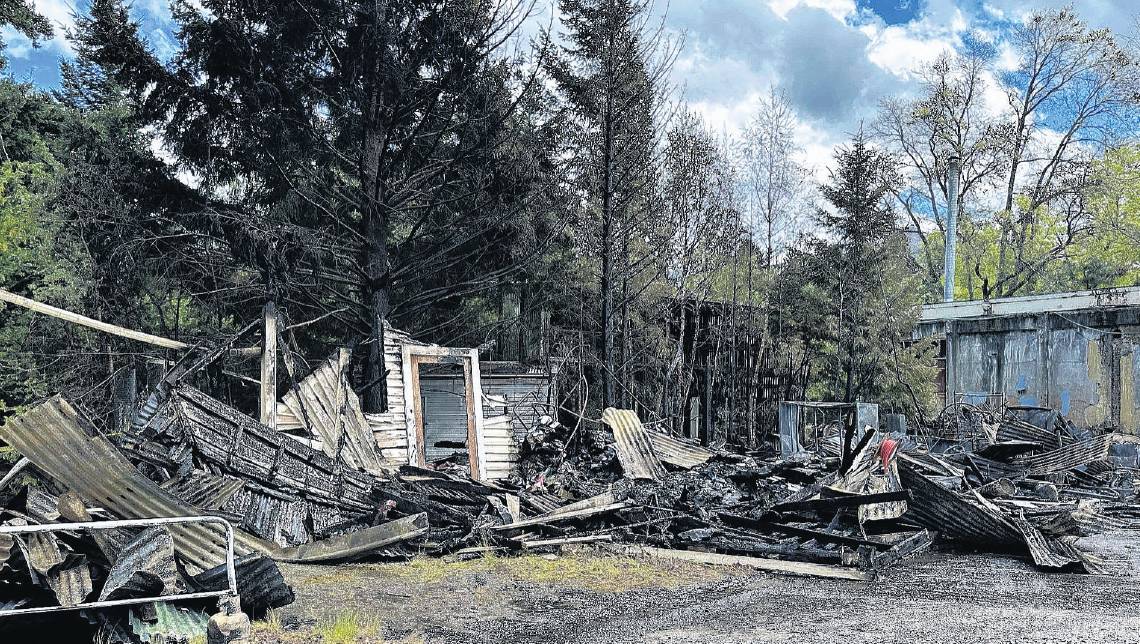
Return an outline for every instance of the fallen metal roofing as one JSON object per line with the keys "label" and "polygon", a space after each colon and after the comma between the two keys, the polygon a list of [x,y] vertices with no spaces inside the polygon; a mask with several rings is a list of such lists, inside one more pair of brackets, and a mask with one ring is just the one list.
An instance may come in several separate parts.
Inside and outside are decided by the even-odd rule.
{"label": "fallen metal roofing", "polygon": [[359,399],[345,377],[348,359],[348,350],[341,349],[336,354],[303,380],[281,400],[280,414],[277,429],[293,427],[303,428],[320,436],[323,453],[334,458],[339,455],[351,467],[378,473],[382,471],[382,462],[372,430],[362,411]]}
{"label": "fallen metal roofing", "polygon": [[1027,422],[1012,418],[1003,418],[998,428],[996,435],[997,440],[1002,442],[1015,441],[1027,441],[1039,443],[1047,449],[1054,449],[1060,446],[1060,439],[1057,434]]}
{"label": "fallen metal roofing", "polygon": [[129,614],[129,627],[136,637],[145,644],[174,644],[194,641],[206,634],[209,616],[205,611],[191,609],[166,602],[153,602],[147,611],[148,615],[153,615],[153,619],[139,618],[137,609],[132,609]]}
{"label": "fallen metal roofing", "polygon": [[961,498],[956,494],[944,488],[916,470],[904,457],[900,454],[899,471],[904,486],[911,491],[912,498],[903,519],[938,532],[949,539],[989,545],[1013,546],[1024,542],[1017,529],[1003,517],[979,505]]}
{"label": "fallen metal roofing", "polygon": [[687,469],[698,466],[708,461],[713,455],[712,451],[688,441],[680,439],[655,431],[646,431],[654,452],[661,461]]}
{"label": "fallen metal roofing", "polygon": [[1028,522],[1023,513],[1011,519],[1024,537],[1035,564],[1042,568],[1059,570],[1072,566],[1078,566],[1084,568],[1086,572],[1093,574],[1102,574],[1106,571],[1104,563],[1095,557],[1078,549],[1069,538],[1052,538],[1047,536]]}
{"label": "fallen metal roofing", "polygon": [[[263,614],[267,610],[291,604],[295,598],[292,588],[286,583],[277,565],[269,557],[262,555],[251,555],[237,559],[235,563],[236,578],[243,612],[255,617]],[[228,583],[226,566],[222,565],[194,576],[191,580],[198,591],[213,591],[225,589]]]}
{"label": "fallen metal roofing", "polygon": [[[106,508],[117,516],[130,519],[192,516],[204,514],[145,477],[104,438],[95,434],[93,428],[64,400],[58,396],[7,422],[0,430],[0,437],[62,485],[74,491],[87,501]],[[261,552],[285,561],[327,561],[354,557],[426,533],[426,515],[416,515],[389,524],[334,537],[293,548],[282,548],[235,529],[235,552],[239,555]],[[211,568],[224,560],[226,551],[224,530],[219,525],[195,523],[168,526],[178,552],[196,571]],[[327,461],[327,456],[314,452],[313,456]],[[276,436],[291,445],[296,442]],[[404,530],[410,524],[416,529]]]}
{"label": "fallen metal roofing", "polygon": [[166,407],[158,412],[156,419],[163,416],[176,418],[176,425],[192,442],[196,455],[233,474],[259,482],[272,489],[293,492],[306,498],[365,513],[374,509],[370,496],[374,479],[372,475],[351,469],[326,455],[267,427],[227,405],[190,386],[183,385],[172,391]]}
{"label": "fallen metal roofing", "polygon": [[60,606],[74,606],[84,602],[94,589],[92,576],[86,555],[68,554],[61,563],[54,566],[48,571],[47,577],[48,585],[55,594]]}
{"label": "fallen metal roofing", "polygon": [[[0,437],[65,487],[75,491],[86,501],[106,508],[118,516],[131,519],[187,516],[201,513],[143,475],[104,438],[97,435],[87,422],[62,398],[56,397],[9,421],[0,430]],[[181,556],[200,569],[213,567],[225,559],[225,535],[220,525],[171,525],[170,531]],[[255,539],[238,534],[236,548],[244,555],[256,550]]]}
{"label": "fallen metal roofing", "polygon": [[181,593],[180,576],[175,564],[175,546],[169,531],[164,526],[154,526],[143,531],[123,549],[123,554],[108,571],[107,579],[98,599],[102,601]]}
{"label": "fallen metal roofing", "polygon": [[654,446],[636,414],[632,411],[608,408],[603,411],[602,421],[612,429],[615,440],[615,447],[619,461],[626,476],[635,479],[647,479],[660,480],[667,474],[654,450]]}
{"label": "fallen metal roofing", "polygon": [[1102,461],[1108,458],[1110,447],[1117,442],[1133,442],[1137,441],[1136,437],[1109,433],[1091,439],[1020,459],[1016,462],[1028,468],[1030,474],[1037,475],[1064,471],[1097,461]]}

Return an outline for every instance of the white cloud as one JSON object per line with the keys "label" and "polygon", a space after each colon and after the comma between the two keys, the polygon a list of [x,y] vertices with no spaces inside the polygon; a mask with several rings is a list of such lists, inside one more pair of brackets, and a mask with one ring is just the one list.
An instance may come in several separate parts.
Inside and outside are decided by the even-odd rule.
{"label": "white cloud", "polygon": [[884,28],[875,28],[871,43],[868,48],[867,55],[871,62],[901,78],[908,79],[922,66],[931,62],[941,54],[953,50],[954,44],[947,35],[934,36],[918,33],[905,26],[889,26]]}
{"label": "white cloud", "polygon": [[983,3],[983,10],[991,16],[996,19],[1001,20],[1005,18],[1005,13],[1002,9],[998,8],[987,2],[988,3]]}
{"label": "white cloud", "polygon": [[1016,51],[1010,43],[1006,41],[1001,43],[998,48],[998,54],[995,65],[999,71],[1015,71],[1020,65],[1019,57]]}
{"label": "white cloud", "polygon": [[68,0],[33,0],[32,4],[35,10],[46,18],[52,25],[55,36],[44,43],[44,47],[56,49],[61,53],[69,56],[73,55],[74,51],[72,44],[66,37],[66,31],[74,26],[74,17],[75,5]]}
{"label": "white cloud", "polygon": [[26,58],[32,49],[32,44],[29,38],[14,28],[9,26],[4,26],[0,28],[0,36],[5,44],[4,55],[11,58]]}
{"label": "white cloud", "polygon": [[857,8],[854,0],[769,0],[768,5],[773,12],[782,19],[787,19],[787,15],[792,9],[801,6],[818,9],[822,9],[841,22],[856,13]]}

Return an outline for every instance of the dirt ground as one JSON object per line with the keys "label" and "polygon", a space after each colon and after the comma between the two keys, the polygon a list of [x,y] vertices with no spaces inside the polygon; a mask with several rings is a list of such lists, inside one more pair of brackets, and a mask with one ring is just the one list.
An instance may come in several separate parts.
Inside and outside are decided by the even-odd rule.
{"label": "dirt ground", "polygon": [[255,626],[255,642],[435,642],[479,644],[589,642],[670,642],[693,643],[767,642],[840,642],[844,644],[896,642],[1140,642],[1140,533],[1120,533],[1081,540],[1082,544],[1113,563],[1118,572],[1110,577],[1042,573],[1020,558],[957,552],[930,552],[894,567],[873,583],[781,576],[742,569],[666,563],[582,552],[550,560],[534,555],[521,558],[495,557],[453,564],[423,558],[408,564],[359,564],[336,567],[288,566],[285,571],[297,594],[297,601]]}

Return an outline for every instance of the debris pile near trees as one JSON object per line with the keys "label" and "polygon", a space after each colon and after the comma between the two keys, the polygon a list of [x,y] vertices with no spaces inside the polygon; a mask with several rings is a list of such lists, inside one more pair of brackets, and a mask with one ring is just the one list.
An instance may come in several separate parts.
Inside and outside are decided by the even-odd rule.
{"label": "debris pile near trees", "polygon": [[[352,465],[342,447],[328,452],[263,424],[182,381],[191,369],[176,368],[145,403],[128,432],[102,432],[61,397],[49,400],[0,426],[0,437],[21,459],[0,482],[0,513],[5,524],[214,515],[228,520],[236,529],[238,584],[244,610],[255,614],[293,600],[274,562],[334,563],[362,559],[404,559],[417,555],[467,558],[489,552],[550,551],[581,543],[659,557],[746,565],[782,573],[864,580],[937,541],[1025,554],[1041,569],[1103,573],[1107,566],[1075,544],[1079,537],[1133,524],[1140,516],[1135,483],[1135,437],[1081,432],[1061,416],[1038,410],[1013,410],[1003,415],[961,405],[926,437],[887,435],[870,428],[811,427],[804,451],[783,458],[773,447],[745,453],[713,450],[644,426],[633,412],[607,408],[599,422],[583,421],[572,427],[543,416],[520,442],[518,468],[510,480],[477,482],[448,464],[443,468],[365,468],[366,454],[358,444]],[[224,543],[217,525],[192,524],[141,530],[0,538],[0,606],[67,606],[116,597],[156,597],[224,584]],[[160,603],[151,607],[93,612],[108,641],[129,641],[160,628],[171,609]]]}

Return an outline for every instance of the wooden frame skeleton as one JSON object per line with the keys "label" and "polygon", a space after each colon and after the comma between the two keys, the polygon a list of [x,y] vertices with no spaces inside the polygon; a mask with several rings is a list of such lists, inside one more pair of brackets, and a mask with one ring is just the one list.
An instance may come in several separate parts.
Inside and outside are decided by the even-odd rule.
{"label": "wooden frame skeleton", "polygon": [[487,470],[478,350],[474,349],[465,349],[429,346],[405,345],[401,347],[403,381],[406,398],[406,410],[408,463],[422,467],[426,465],[426,446],[424,432],[423,402],[421,397],[419,366],[425,364],[462,364],[464,372],[465,394],[467,410],[467,445],[472,478],[480,481]]}

